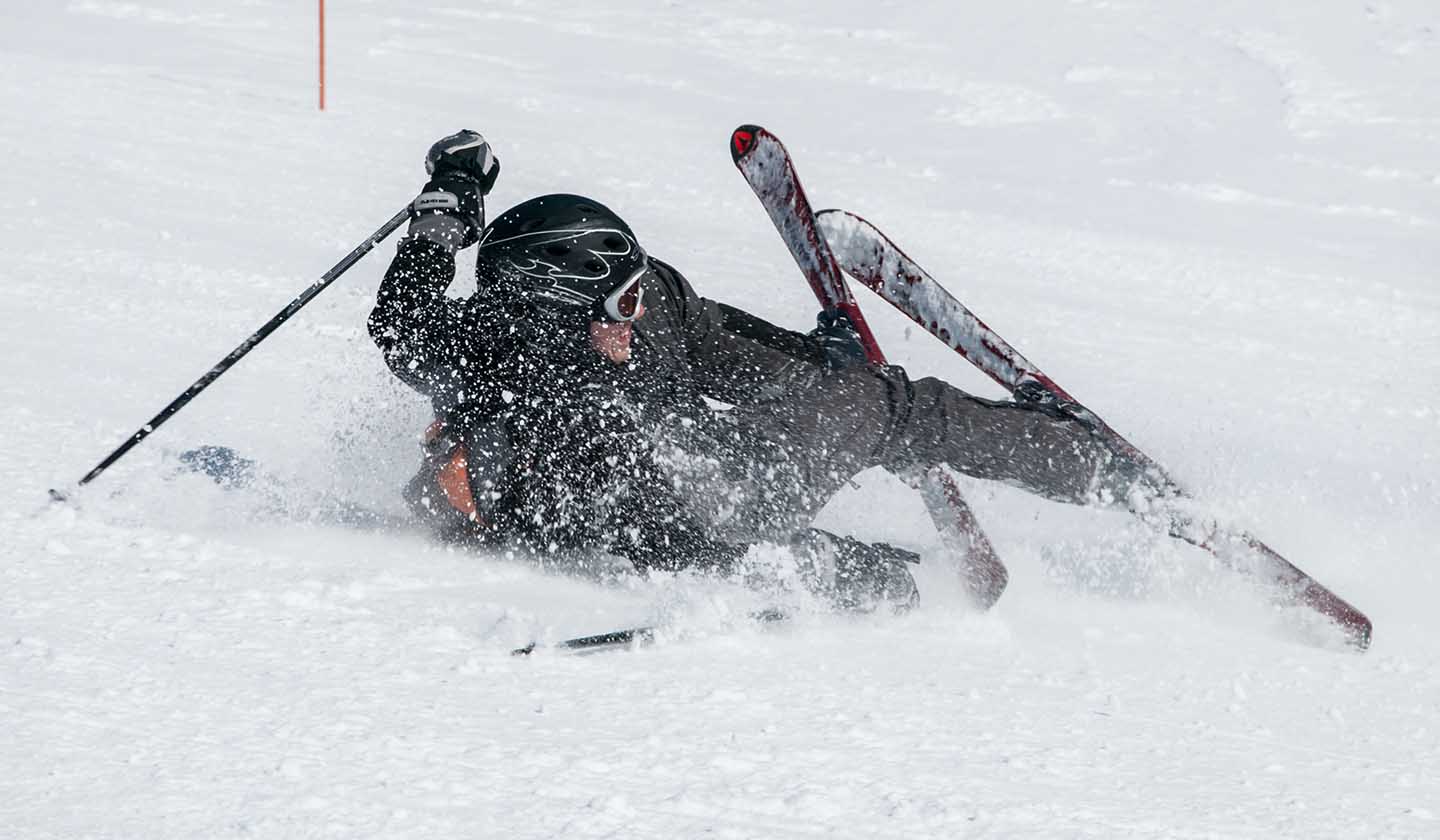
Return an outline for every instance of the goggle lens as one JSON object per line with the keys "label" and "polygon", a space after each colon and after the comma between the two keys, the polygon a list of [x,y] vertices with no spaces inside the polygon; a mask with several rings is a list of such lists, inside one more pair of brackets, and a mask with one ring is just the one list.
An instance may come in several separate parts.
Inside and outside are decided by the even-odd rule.
{"label": "goggle lens", "polygon": [[643,288],[641,281],[646,269],[641,267],[631,277],[611,291],[604,301],[604,310],[609,319],[618,322],[627,322],[635,320],[641,311],[643,299]]}

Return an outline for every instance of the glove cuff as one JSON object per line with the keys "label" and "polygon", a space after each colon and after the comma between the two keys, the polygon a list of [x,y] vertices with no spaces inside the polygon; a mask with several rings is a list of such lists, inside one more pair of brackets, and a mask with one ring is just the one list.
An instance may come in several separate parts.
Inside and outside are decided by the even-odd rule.
{"label": "glove cuff", "polygon": [[434,212],[449,213],[458,212],[460,205],[459,199],[453,192],[433,189],[422,193],[412,202],[412,212],[417,213]]}
{"label": "glove cuff", "polygon": [[[458,218],[440,213],[417,217],[411,223],[408,230],[408,237],[428,240],[439,245],[452,255],[465,243],[469,227]],[[447,194],[426,194],[430,195],[447,195],[453,202],[454,197]],[[419,206],[420,198],[415,202]]]}

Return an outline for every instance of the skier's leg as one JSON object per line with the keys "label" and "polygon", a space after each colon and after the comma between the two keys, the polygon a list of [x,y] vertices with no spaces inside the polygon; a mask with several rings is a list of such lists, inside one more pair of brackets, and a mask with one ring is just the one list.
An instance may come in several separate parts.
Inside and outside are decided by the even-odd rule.
{"label": "skier's leg", "polygon": [[857,366],[831,374],[815,387],[782,402],[750,407],[737,412],[738,423],[749,431],[748,472],[768,477],[763,498],[752,492],[736,510],[757,521],[799,521],[814,514],[851,477],[867,468],[881,466],[899,475],[911,475],[942,464],[976,478],[1008,482],[1057,501],[1081,503],[1122,499],[1143,474],[1118,457],[1079,420],[1019,404],[976,398],[936,378],[911,380],[902,368]]}
{"label": "skier's leg", "polygon": [[944,464],[968,476],[1010,483],[1060,502],[1083,503],[1101,500],[1105,494],[1120,495],[1136,479],[1118,464],[1112,452],[1079,420],[1017,403],[986,400],[966,393],[936,378],[909,381],[907,376],[904,404],[897,406],[895,434],[883,445],[880,460],[885,467],[901,471]]}
{"label": "skier's leg", "polygon": [[804,530],[833,495],[856,474],[872,466],[884,466],[881,455],[896,426],[894,404],[904,403],[904,387],[889,376],[877,375],[873,369],[860,367],[828,376],[814,385],[781,399],[746,405],[727,412],[717,424],[700,424],[677,430],[676,455],[665,467],[674,485],[715,531],[731,541],[785,543]]}

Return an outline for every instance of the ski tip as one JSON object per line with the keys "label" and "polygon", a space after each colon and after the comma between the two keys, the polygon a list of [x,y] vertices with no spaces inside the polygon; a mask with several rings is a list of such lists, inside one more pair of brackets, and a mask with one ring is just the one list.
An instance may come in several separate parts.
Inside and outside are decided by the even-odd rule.
{"label": "ski tip", "polygon": [[745,124],[736,128],[732,133],[730,146],[733,161],[737,163],[753,149],[758,138],[764,129],[757,125]]}

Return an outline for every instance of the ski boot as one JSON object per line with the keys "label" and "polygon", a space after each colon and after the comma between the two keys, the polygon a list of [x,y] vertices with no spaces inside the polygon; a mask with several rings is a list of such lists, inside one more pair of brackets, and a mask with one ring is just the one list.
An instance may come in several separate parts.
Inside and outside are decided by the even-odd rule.
{"label": "ski boot", "polygon": [[839,609],[856,612],[874,612],[882,608],[898,613],[907,611],[918,604],[918,590],[908,567],[919,562],[919,554],[884,543],[867,544],[850,537],[843,537],[818,529],[812,529],[794,545],[811,566],[814,593],[831,601]]}

